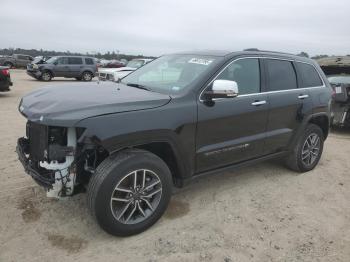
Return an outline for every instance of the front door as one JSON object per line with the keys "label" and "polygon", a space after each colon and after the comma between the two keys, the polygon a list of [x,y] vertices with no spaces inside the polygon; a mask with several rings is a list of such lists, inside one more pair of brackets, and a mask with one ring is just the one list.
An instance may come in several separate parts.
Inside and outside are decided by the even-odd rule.
{"label": "front door", "polygon": [[[225,68],[215,79],[220,79],[236,81],[239,89],[239,95],[234,98],[216,99],[213,104],[209,104],[202,101],[198,102],[198,117],[196,143],[196,171],[201,172],[229,165],[261,156],[263,152],[267,122],[268,110],[268,106],[267,95],[260,93],[261,85],[260,61],[256,58],[242,58],[234,61]],[[211,84],[207,88],[211,89]]]}
{"label": "front door", "polygon": [[68,60],[68,57],[59,57],[53,69],[54,73],[55,76],[59,77],[70,76],[71,72],[70,71]]}

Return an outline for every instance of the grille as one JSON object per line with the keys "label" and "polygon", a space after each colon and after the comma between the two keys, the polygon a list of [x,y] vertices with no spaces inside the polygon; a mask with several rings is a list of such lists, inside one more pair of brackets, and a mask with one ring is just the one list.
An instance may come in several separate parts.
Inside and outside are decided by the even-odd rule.
{"label": "grille", "polygon": [[46,160],[47,156],[48,134],[48,127],[46,126],[31,122],[27,122],[27,136],[29,139],[29,145],[30,159],[36,161],[41,161]]}

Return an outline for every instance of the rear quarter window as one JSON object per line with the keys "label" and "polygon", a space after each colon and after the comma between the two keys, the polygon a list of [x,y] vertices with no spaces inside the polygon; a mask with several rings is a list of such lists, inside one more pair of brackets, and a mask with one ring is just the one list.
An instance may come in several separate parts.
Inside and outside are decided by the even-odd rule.
{"label": "rear quarter window", "polygon": [[297,62],[297,64],[299,71],[301,75],[302,81],[302,88],[312,87],[316,87],[324,85],[318,73],[313,65],[305,63]]}
{"label": "rear quarter window", "polygon": [[91,58],[85,58],[85,64],[89,65],[93,65],[94,63],[93,59]]}

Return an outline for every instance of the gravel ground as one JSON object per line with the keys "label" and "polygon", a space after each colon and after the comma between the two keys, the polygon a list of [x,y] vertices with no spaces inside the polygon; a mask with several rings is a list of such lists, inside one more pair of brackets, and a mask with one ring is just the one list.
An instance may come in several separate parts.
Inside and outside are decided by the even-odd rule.
{"label": "gravel ground", "polygon": [[[26,176],[14,152],[17,138],[25,134],[25,119],[18,113],[17,108],[21,96],[28,92],[46,84],[30,78],[22,70],[12,70],[13,87],[11,92],[0,94],[0,110],[1,114],[0,139],[0,261],[185,261],[350,261],[350,130],[341,130],[333,131],[326,142],[323,156],[317,168],[309,173],[299,174],[289,171],[276,161],[268,162],[234,172],[203,178],[176,192],[166,213],[154,226],[145,232],[136,236],[125,238],[113,237],[105,233],[94,223],[87,210],[85,194],[79,194],[67,200],[56,201],[45,198],[45,192]],[[58,84],[68,80],[63,79],[55,80],[49,84]]]}

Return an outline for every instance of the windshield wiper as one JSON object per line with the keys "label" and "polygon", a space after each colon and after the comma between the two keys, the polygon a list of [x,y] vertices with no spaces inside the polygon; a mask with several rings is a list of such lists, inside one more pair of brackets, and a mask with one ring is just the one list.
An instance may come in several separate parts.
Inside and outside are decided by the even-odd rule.
{"label": "windshield wiper", "polygon": [[151,91],[152,90],[148,88],[143,85],[135,83],[128,83],[125,85],[133,87],[140,89],[147,90],[147,91]]}

